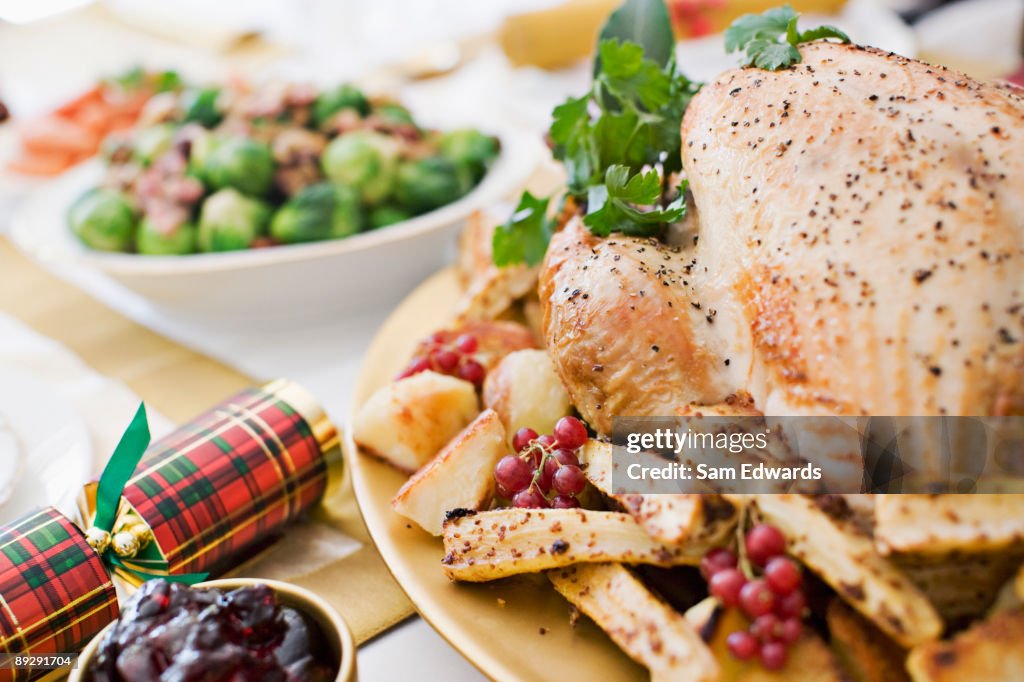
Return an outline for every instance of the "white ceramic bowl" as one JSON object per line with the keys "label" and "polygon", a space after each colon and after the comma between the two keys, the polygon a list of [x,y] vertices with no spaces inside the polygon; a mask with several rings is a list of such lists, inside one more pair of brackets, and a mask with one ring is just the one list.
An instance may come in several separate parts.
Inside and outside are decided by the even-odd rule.
{"label": "white ceramic bowl", "polygon": [[11,236],[19,247],[48,265],[88,267],[102,272],[155,305],[179,314],[202,317],[237,317],[276,320],[341,311],[356,311],[396,300],[450,260],[457,232],[473,212],[510,196],[526,182],[544,152],[542,141],[534,134],[517,130],[496,133],[501,141],[501,153],[481,183],[465,197],[442,208],[389,227],[337,240],[244,251],[176,256],[146,256],[92,251],[79,242],[67,227],[66,210],[79,195],[98,182],[103,172],[99,161],[88,162],[33,193],[18,209],[11,223]]}

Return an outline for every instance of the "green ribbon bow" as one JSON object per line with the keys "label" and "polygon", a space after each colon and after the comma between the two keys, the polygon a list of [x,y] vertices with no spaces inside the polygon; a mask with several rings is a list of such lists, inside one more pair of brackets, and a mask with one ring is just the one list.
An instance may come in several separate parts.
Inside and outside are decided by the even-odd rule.
{"label": "green ribbon bow", "polygon": [[[93,527],[112,535],[118,514],[124,489],[149,446],[151,437],[144,403],[140,403],[138,410],[120,439],[98,482],[96,505]],[[144,580],[159,579],[191,585],[203,581],[208,577],[208,573],[197,573],[174,575],[148,572],[129,565],[108,545],[101,553],[101,558],[111,571],[118,569],[126,571]]]}

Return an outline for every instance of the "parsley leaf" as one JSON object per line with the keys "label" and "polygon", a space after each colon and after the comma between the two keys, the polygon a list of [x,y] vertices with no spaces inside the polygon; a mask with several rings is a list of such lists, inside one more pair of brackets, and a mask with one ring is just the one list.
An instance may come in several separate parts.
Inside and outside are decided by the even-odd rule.
{"label": "parsley leaf", "polygon": [[667,223],[680,219],[686,213],[685,185],[681,187],[677,199],[664,208],[642,210],[637,207],[657,205],[661,197],[661,178],[656,170],[633,174],[627,166],[616,165],[608,168],[604,184],[591,187],[588,196],[588,213],[583,222],[595,235],[608,236],[615,231],[634,236],[651,236],[659,233]]}
{"label": "parsley leaf", "polygon": [[534,197],[529,191],[524,192],[516,209],[506,222],[496,228],[492,242],[492,257],[495,264],[500,267],[523,262],[531,266],[538,264],[544,257],[553,229],[553,222],[547,217],[547,209],[550,199]]}
{"label": "parsley leaf", "polygon": [[[659,66],[665,66],[673,59],[676,42],[672,29],[672,23],[664,0],[629,0],[610,15],[599,36],[599,42],[610,40],[627,41],[642,46],[644,56]],[[597,75],[603,66],[600,53],[595,61],[593,73]]]}
{"label": "parsley leaf", "polygon": [[588,184],[594,172],[594,167],[598,160],[594,151],[591,122],[588,111],[589,97],[585,96],[576,99],[570,99],[554,109],[552,122],[549,133],[551,140],[554,144],[553,154],[555,158],[563,162],[568,178],[568,183],[571,191],[578,192]]}
{"label": "parsley leaf", "polygon": [[835,27],[826,25],[802,32],[797,31],[798,15],[791,6],[785,5],[778,8],[770,9],[759,15],[749,14],[737,18],[725,32],[725,46],[727,52],[744,51],[746,56],[744,64],[772,71],[788,67],[801,61],[801,55],[796,47],[800,44],[826,38],[835,38],[849,44],[850,39],[845,33]]}
{"label": "parsley leaf", "polygon": [[799,51],[792,45],[788,43],[780,43],[761,39],[752,42],[748,47],[748,55],[751,55],[752,63],[757,68],[773,71],[789,66],[800,61],[801,57]]}
{"label": "parsley leaf", "polygon": [[631,100],[650,112],[656,111],[668,103],[671,87],[669,77],[655,62],[644,58],[643,48],[635,43],[608,41],[600,43],[599,50],[603,66],[598,78],[612,95],[621,100]]}
{"label": "parsley leaf", "polygon": [[840,40],[844,43],[850,43],[851,40],[847,34],[834,26],[828,25],[824,25],[819,27],[805,31],[800,34],[799,42],[808,42],[820,39],[829,38],[835,38]]}
{"label": "parsley leaf", "polygon": [[758,38],[777,38],[786,32],[788,24],[798,16],[791,6],[785,5],[781,7],[770,9],[759,15],[755,14],[744,15],[735,20],[725,31],[725,50],[729,53],[744,49],[747,44]]}

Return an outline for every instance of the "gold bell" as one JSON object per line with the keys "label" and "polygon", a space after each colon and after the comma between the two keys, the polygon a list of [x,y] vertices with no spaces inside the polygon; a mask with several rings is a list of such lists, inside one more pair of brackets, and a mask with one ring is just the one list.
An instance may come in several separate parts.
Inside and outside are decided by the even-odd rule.
{"label": "gold bell", "polygon": [[111,545],[114,551],[119,557],[127,559],[133,558],[140,549],[140,543],[134,534],[129,531],[122,530],[114,535],[111,541]]}
{"label": "gold bell", "polygon": [[88,545],[101,555],[110,547],[111,541],[111,536],[109,532],[93,525],[85,531],[85,538]]}
{"label": "gold bell", "polygon": [[146,548],[152,540],[152,533],[149,527],[143,522],[139,520],[127,520],[117,531],[129,533],[134,536],[138,544],[137,552]]}

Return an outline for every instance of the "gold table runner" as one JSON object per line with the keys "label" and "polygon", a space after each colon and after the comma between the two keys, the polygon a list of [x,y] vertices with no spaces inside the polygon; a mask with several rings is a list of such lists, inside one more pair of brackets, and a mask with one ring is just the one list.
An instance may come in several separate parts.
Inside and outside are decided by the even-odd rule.
{"label": "gold table runner", "polygon": [[[50,273],[17,251],[6,239],[0,238],[0,309],[39,332],[63,344],[100,374],[122,381],[153,408],[178,424],[183,422],[230,395],[246,387],[274,377],[249,377],[198,353],[181,346],[128,319]],[[415,612],[374,547],[361,518],[350,486],[346,484],[344,491],[318,514],[319,519],[364,545],[356,552],[291,582],[313,590],[334,606],[346,620],[360,644]]]}

